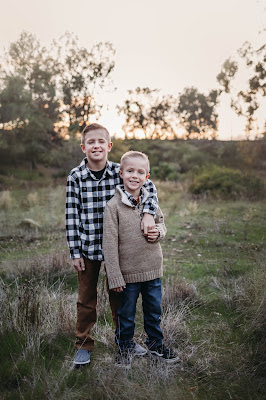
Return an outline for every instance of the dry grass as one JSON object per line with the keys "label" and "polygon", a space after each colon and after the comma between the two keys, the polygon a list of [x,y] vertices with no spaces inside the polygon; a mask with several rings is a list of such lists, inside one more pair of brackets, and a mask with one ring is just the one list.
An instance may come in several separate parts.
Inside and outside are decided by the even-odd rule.
{"label": "dry grass", "polygon": [[20,203],[20,207],[25,208],[30,208],[36,206],[39,202],[40,201],[39,196],[37,192],[31,192],[26,195],[26,196],[21,199]]}
{"label": "dry grass", "polygon": [[257,268],[250,273],[244,278],[239,279],[235,287],[234,293],[232,301],[241,317],[239,320],[246,336],[246,340],[252,344],[252,352],[250,352],[246,361],[246,368],[249,373],[257,375],[266,381],[266,293],[265,289],[266,275],[265,265],[258,265]]}
{"label": "dry grass", "polygon": [[5,191],[0,192],[0,208],[4,210],[8,210],[14,205],[14,201],[9,190],[5,190]]}
{"label": "dry grass", "polygon": [[46,282],[26,281],[22,284],[19,279],[15,279],[12,283],[12,285],[8,285],[1,281],[0,291],[1,295],[1,304],[3,304],[1,311],[3,329],[12,330],[28,335],[31,331],[46,334],[61,332],[72,332],[75,320],[75,306],[76,294],[71,294],[64,289],[63,284],[47,286]]}
{"label": "dry grass", "polygon": [[[23,253],[23,259],[15,260],[10,253],[2,263],[0,272],[3,279],[0,285],[0,346],[1,356],[0,374],[3,390],[1,400],[21,399],[52,400],[116,399],[153,400],[182,399],[186,400],[263,399],[262,395],[265,364],[265,270],[261,262],[254,271],[250,272],[256,260],[263,260],[263,237],[255,225],[263,224],[262,216],[244,214],[242,205],[194,202],[184,191],[186,187],[166,182],[158,184],[159,197],[167,216],[167,224],[171,233],[163,244],[165,251],[165,277],[163,281],[162,324],[166,345],[175,349],[181,359],[180,363],[172,366],[156,362],[152,358],[134,359],[132,369],[128,372],[114,368],[115,347],[114,334],[104,276],[100,275],[98,290],[98,322],[93,329],[96,345],[90,368],[72,372],[72,361],[75,350],[73,345],[76,314],[76,274],[70,264],[68,251],[62,246],[63,240],[58,244],[59,251],[38,247],[51,234],[65,236],[62,229],[64,187],[54,188],[44,199],[30,195],[31,207],[23,209],[23,217],[35,218],[43,224],[39,232],[14,229],[17,235],[12,237],[6,245],[12,247],[15,241],[19,252]],[[8,231],[9,215],[16,221],[20,211],[16,204],[17,209],[7,209],[1,215],[7,223],[2,228],[4,234]],[[138,313],[136,328],[136,340],[142,345],[146,339],[141,317]],[[236,234],[243,241],[243,224],[248,222],[248,233],[243,244],[236,241]],[[37,247],[37,256],[24,252],[30,246]],[[240,256],[245,263],[245,272],[237,263]],[[48,214],[44,206],[49,202],[53,205]]]}
{"label": "dry grass", "polygon": [[68,251],[63,250],[43,255],[39,254],[38,256],[25,259],[21,259],[12,261],[3,261],[0,266],[0,272],[5,275],[5,278],[9,279],[13,279],[24,276],[30,279],[38,277],[42,279],[46,279],[52,274],[58,274],[58,278],[63,275],[73,270],[73,267],[71,266]]}

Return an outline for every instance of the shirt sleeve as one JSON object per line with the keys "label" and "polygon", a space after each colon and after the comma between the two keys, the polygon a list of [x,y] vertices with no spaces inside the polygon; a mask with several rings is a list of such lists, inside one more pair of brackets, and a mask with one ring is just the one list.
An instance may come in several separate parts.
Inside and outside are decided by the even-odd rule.
{"label": "shirt sleeve", "polygon": [[148,213],[153,215],[154,216],[155,216],[158,208],[158,202],[157,191],[155,186],[152,181],[148,179],[145,183],[144,186],[147,191],[148,191],[149,195],[149,196],[145,203],[144,202],[143,213]]}
{"label": "shirt sleeve", "polygon": [[70,258],[82,258],[82,249],[79,230],[80,219],[79,212],[80,208],[79,191],[80,191],[79,186],[71,175],[69,175],[67,180],[66,197],[66,230],[67,240],[70,251]]}
{"label": "shirt sleeve", "polygon": [[117,209],[109,207],[107,203],[104,214],[103,239],[103,247],[104,257],[109,289],[112,289],[125,286],[125,282],[123,276],[121,272],[119,261],[119,243],[118,224],[118,220]]}

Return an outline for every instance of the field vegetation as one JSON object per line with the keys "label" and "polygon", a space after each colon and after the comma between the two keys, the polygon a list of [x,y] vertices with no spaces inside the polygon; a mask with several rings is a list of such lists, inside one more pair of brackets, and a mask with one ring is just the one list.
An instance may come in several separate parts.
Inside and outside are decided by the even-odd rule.
{"label": "field vegetation", "polygon": [[[263,199],[251,200],[244,197],[223,199],[218,196],[192,195],[188,190],[191,183],[187,175],[186,180],[156,182],[161,206],[165,214],[168,232],[163,245],[165,274],[163,280],[163,308],[162,323],[166,344],[174,348],[181,358],[181,362],[174,365],[159,363],[148,357],[134,360],[132,369],[128,372],[115,369],[113,365],[116,350],[113,338],[113,329],[106,291],[104,273],[100,276],[99,291],[98,322],[94,329],[96,344],[90,367],[77,371],[72,370],[75,316],[77,288],[76,276],[70,265],[64,230],[64,185],[57,180],[45,187],[32,180],[26,180],[20,189],[15,190],[10,187],[0,193],[0,247],[1,253],[0,288],[1,306],[0,341],[1,363],[0,371],[1,400],[20,399],[134,399],[138,400],[169,399],[264,399],[266,387],[266,343],[265,246],[266,209]],[[145,338],[139,304],[136,328],[136,339],[143,345]],[[47,177],[42,171],[44,183]]]}
{"label": "field vegetation", "polygon": [[[73,34],[67,33],[46,47],[32,33],[22,32],[1,57],[0,74],[0,357],[0,398],[4,400],[61,400],[108,399],[159,400],[163,399],[206,400],[263,400],[266,392],[266,362],[265,227],[266,135],[257,118],[257,110],[264,108],[262,98],[265,94],[265,44],[256,50],[248,41],[231,57],[225,61],[217,78],[217,85],[206,95],[194,87],[187,87],[174,96],[149,87],[130,89],[124,103],[117,106],[117,110],[124,118],[124,140],[114,137],[110,160],[118,162],[125,151],[132,149],[147,153],[151,162],[151,177],[157,184],[160,204],[165,214],[168,233],[162,245],[164,253],[163,304],[162,323],[166,344],[175,348],[182,362],[171,366],[156,362],[148,357],[135,361],[130,372],[115,370],[113,363],[116,350],[113,338],[114,334],[106,292],[105,275],[101,274],[99,286],[98,322],[93,330],[97,343],[90,367],[74,372],[72,368],[77,284],[75,272],[70,265],[64,226],[64,203],[66,175],[81,160],[80,133],[89,122],[100,117],[102,109],[96,94],[113,90],[112,75],[115,68],[115,49],[110,42],[95,43],[90,49],[82,46]],[[232,109],[246,120],[246,139],[252,136],[255,140],[217,142],[219,123],[217,108],[221,94],[229,95]],[[242,62],[249,80],[240,87],[234,87]],[[137,319],[136,339],[141,343],[145,342],[140,308]],[[136,140],[139,129],[143,134],[144,140]]]}

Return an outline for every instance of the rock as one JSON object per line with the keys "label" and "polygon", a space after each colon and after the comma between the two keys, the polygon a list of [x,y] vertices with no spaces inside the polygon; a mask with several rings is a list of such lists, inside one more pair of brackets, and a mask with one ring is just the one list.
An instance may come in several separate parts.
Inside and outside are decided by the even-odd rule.
{"label": "rock", "polygon": [[20,228],[35,229],[41,228],[41,225],[37,222],[30,218],[26,218],[24,219],[23,219],[19,225]]}

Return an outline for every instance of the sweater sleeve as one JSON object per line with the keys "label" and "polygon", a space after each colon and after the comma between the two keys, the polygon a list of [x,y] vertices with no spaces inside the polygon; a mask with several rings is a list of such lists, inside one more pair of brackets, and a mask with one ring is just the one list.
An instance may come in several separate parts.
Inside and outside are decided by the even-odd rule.
{"label": "sweater sleeve", "polygon": [[103,238],[103,249],[107,276],[109,289],[113,289],[119,287],[125,286],[125,282],[122,274],[120,269],[119,260],[119,249],[118,216],[118,211],[116,207],[112,207],[107,204],[105,210],[104,215]]}
{"label": "sweater sleeve", "polygon": [[164,223],[164,217],[162,212],[159,206],[158,207],[157,212],[155,218],[155,225],[158,230],[160,234],[158,238],[158,241],[164,239],[165,236],[167,231],[166,227]]}

